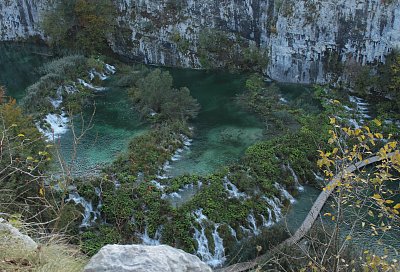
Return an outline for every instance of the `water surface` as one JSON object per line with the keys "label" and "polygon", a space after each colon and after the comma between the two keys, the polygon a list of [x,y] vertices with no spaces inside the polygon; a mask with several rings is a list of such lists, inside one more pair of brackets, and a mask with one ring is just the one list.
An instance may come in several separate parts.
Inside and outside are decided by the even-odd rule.
{"label": "water surface", "polygon": [[236,96],[244,91],[246,76],[237,74],[232,74],[224,72],[210,72],[204,71],[175,69],[170,70],[174,78],[175,87],[181,87],[185,86],[189,88],[193,97],[197,99],[201,106],[200,112],[197,118],[191,124],[194,128],[194,136],[192,146],[182,154],[182,158],[178,161],[172,163],[168,174],[172,176],[177,176],[185,173],[200,174],[205,174],[210,173],[238,159],[243,154],[247,147],[262,139],[264,127],[262,123],[253,115],[240,108],[235,101]]}
{"label": "water surface", "polygon": [[8,43],[4,43],[0,42],[0,85],[6,86],[7,90],[7,95],[11,96],[19,100],[24,96],[26,88],[37,81],[40,76],[36,70],[51,58],[47,55],[48,51],[47,47],[28,44]]}

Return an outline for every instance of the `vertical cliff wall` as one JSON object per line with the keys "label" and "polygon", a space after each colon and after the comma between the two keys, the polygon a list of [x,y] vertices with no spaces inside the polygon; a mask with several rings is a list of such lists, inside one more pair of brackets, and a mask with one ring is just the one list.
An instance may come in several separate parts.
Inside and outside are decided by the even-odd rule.
{"label": "vertical cliff wall", "polygon": [[50,5],[51,0],[0,0],[0,41],[8,41],[23,40],[29,37],[42,36],[39,25],[40,19],[44,12]]}
{"label": "vertical cliff wall", "polygon": [[[212,47],[210,54],[216,56],[234,48],[239,51],[254,46],[268,50],[269,65],[264,69],[270,77],[278,81],[308,83],[325,83],[335,76],[337,64],[344,61],[355,61],[361,64],[383,61],[385,57],[392,49],[400,46],[400,3],[396,0],[220,0],[114,0],[119,15],[116,19],[118,23],[115,33],[110,39],[113,50],[122,55],[150,64],[200,68],[204,66],[204,42],[211,42],[206,38],[217,39],[220,44],[219,48]],[[39,34],[38,22],[50,0],[3,0],[0,4],[0,40],[13,40]],[[213,35],[204,30],[214,30]],[[218,60],[224,63],[224,56]],[[223,39],[219,39],[217,35],[223,35]]]}

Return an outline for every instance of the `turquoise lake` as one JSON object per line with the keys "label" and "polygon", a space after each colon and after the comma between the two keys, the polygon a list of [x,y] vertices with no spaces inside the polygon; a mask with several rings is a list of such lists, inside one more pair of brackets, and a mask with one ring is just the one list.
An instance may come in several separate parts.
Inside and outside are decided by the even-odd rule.
{"label": "turquoise lake", "polygon": [[[171,168],[167,174],[173,176],[189,173],[205,174],[210,173],[240,158],[249,145],[279,131],[265,131],[265,125],[253,115],[243,110],[236,103],[234,98],[244,90],[246,76],[221,72],[212,72],[192,70],[169,69],[174,78],[174,86],[179,87],[185,86],[190,89],[193,96],[198,100],[202,107],[197,119],[191,123],[194,133],[192,144],[189,149],[184,151],[180,160],[171,163]],[[91,129],[87,131],[79,143],[74,164],[76,172],[86,171],[111,162],[117,155],[125,150],[130,140],[146,131],[148,126],[140,120],[133,108],[124,89],[111,87],[105,92],[98,95],[95,100],[95,112]],[[36,70],[49,59],[46,48],[28,45],[0,43],[0,84],[6,86],[8,95],[12,96],[18,100],[24,96],[25,89],[40,77]],[[296,203],[289,211],[287,218],[291,230],[298,226],[308,212],[313,200],[318,196],[318,190],[308,187],[304,193],[299,195]],[[318,110],[318,106],[309,99],[309,88],[304,86],[288,85],[281,85],[281,96],[288,102],[303,108],[308,111]],[[71,129],[58,142],[66,160],[70,162],[73,153],[72,134]],[[375,240],[363,235],[366,248],[373,246]],[[94,107],[89,107],[85,109],[87,117],[93,112]],[[76,132],[80,129],[81,123],[77,117],[76,122]],[[398,242],[392,242],[394,247],[398,246]],[[111,86],[112,82],[105,83]]]}

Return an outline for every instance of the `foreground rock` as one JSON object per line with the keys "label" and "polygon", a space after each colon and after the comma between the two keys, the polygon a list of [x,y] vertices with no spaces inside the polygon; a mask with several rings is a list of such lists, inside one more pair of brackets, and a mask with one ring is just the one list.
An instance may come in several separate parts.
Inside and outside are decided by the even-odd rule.
{"label": "foreground rock", "polygon": [[211,268],[195,256],[178,249],[163,245],[159,246],[129,245],[108,245],[104,247],[93,257],[85,268],[84,272],[168,272],[212,272]]}
{"label": "foreground rock", "polygon": [[9,224],[4,220],[0,218],[0,245],[6,245],[10,247],[15,247],[19,246],[24,248],[28,250],[36,250],[37,248],[37,243],[34,241],[28,236],[23,234],[16,228]]}

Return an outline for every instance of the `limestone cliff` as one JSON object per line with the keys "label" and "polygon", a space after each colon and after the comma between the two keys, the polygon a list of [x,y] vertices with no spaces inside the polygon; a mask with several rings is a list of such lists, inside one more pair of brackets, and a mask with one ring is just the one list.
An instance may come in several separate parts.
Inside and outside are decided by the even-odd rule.
{"label": "limestone cliff", "polygon": [[[219,35],[224,35],[226,43],[219,43],[221,52],[232,49],[232,43],[245,47],[256,46],[268,50],[269,64],[265,70],[270,77],[278,81],[308,83],[324,83],[331,79],[336,62],[352,60],[362,64],[384,61],[385,55],[393,49],[400,46],[400,2],[396,0],[114,0],[118,13],[118,27],[110,42],[114,51],[120,54],[149,64],[201,68],[205,63],[200,49],[202,34],[207,38],[208,33],[203,30],[218,30],[214,36],[208,36],[214,39]],[[38,25],[42,12],[52,0],[5,0],[0,3],[0,40],[13,40],[41,34]],[[213,56],[219,52],[211,52]]]}

